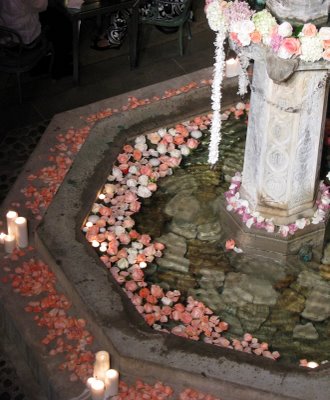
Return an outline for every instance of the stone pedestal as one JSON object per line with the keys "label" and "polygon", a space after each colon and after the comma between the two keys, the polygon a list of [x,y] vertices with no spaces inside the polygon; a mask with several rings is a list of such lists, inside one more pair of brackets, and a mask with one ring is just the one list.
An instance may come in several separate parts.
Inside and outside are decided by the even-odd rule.
{"label": "stone pedestal", "polygon": [[294,25],[300,25],[308,22],[312,22],[317,25],[322,25],[327,23],[328,18],[329,0],[310,0],[306,1],[298,0],[267,0],[266,5],[272,14],[280,21],[286,20]]}
{"label": "stone pedestal", "polygon": [[326,66],[321,69],[312,69],[306,70],[302,65],[286,82],[276,83],[268,76],[265,60],[255,59],[250,111],[244,162],[242,186],[240,192],[241,197],[249,200],[251,210],[260,212],[262,216],[273,219],[274,223],[278,225],[293,223],[297,218],[309,217],[313,215],[315,202],[318,194],[319,178],[319,170],[323,141],[324,121],[327,99],[327,87],[326,83],[327,71]]}

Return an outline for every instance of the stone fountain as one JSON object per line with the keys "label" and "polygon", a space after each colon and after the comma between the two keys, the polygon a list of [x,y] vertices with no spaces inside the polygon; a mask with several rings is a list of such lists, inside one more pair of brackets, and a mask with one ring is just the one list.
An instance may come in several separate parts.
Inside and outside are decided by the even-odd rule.
{"label": "stone fountain", "polygon": [[[247,354],[188,340],[151,329],[147,326],[86,241],[81,231],[83,223],[123,144],[141,134],[210,111],[210,91],[205,87],[164,101],[160,104],[150,104],[123,115],[116,115],[99,123],[94,127],[54,199],[36,233],[36,243],[39,250],[55,272],[70,298],[92,325],[98,342],[112,353],[115,365],[125,375],[134,378],[152,379],[156,376],[179,387],[191,381],[197,387],[229,400],[241,398],[257,400],[327,400],[329,391],[329,363],[315,371],[300,368],[296,365],[280,365],[270,360],[251,357]],[[293,73],[285,78],[271,75],[267,55],[259,48],[252,48],[250,55],[255,61],[251,110],[243,173],[241,196],[247,198],[254,209],[273,219],[279,224],[312,215],[317,197],[320,154],[324,114],[328,89],[326,83],[328,65],[324,63],[313,64],[312,68],[302,63],[295,65]],[[245,253],[252,252],[282,260],[298,252],[304,243],[313,244],[316,254],[322,247],[325,225],[310,225],[289,240],[274,234],[264,234],[248,229],[232,214],[224,212],[225,216],[234,229]],[[233,88],[228,85],[225,89],[225,103],[230,104],[234,102]],[[263,292],[269,292],[268,287],[263,285]],[[236,272],[229,276],[239,276]],[[233,278],[233,287],[237,286]]]}
{"label": "stone fountain", "polygon": [[[327,77],[330,66],[326,61],[310,63],[296,60],[283,60],[267,51],[264,46],[255,45],[244,51],[245,55],[254,60],[253,81],[251,87],[251,105],[244,161],[242,185],[240,191],[240,196],[248,201],[251,209],[266,218],[272,219],[276,225],[290,224],[300,218],[309,218],[314,214],[319,193],[319,178],[325,117],[327,107],[328,91]],[[284,259],[291,254],[296,254],[303,245],[312,246],[316,257],[320,257],[324,240],[325,224],[309,225],[291,239],[281,238],[275,234],[262,233],[248,229],[238,220],[232,220],[236,237],[245,251],[258,252],[262,255]],[[327,17],[327,2],[318,0],[306,2],[303,6],[297,0],[268,0],[267,5],[279,18],[298,23],[322,21]]]}

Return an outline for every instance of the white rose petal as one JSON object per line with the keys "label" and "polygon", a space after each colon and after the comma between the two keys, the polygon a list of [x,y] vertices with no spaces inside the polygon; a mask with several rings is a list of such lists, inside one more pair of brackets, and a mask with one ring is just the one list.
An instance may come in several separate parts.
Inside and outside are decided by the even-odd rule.
{"label": "white rose petal", "polygon": [[171,127],[168,131],[169,134],[173,136],[175,136],[177,132],[176,133],[176,129],[172,128]]}
{"label": "white rose petal", "polygon": [[126,233],[126,232],[125,228],[121,227],[123,226],[117,225],[114,227],[114,231],[117,236],[119,236],[124,233]]}
{"label": "white rose petal", "polygon": [[134,174],[132,175],[136,175],[138,171],[138,168],[137,167],[133,165],[134,166],[130,166],[129,169],[129,173]]}
{"label": "white rose petal", "polygon": [[142,153],[148,149],[148,148],[147,144],[143,143],[138,143],[136,144],[135,144],[134,148],[141,151]]}
{"label": "white rose petal", "polygon": [[248,20],[244,20],[240,22],[242,23],[241,24],[240,29],[241,29],[239,33],[245,33],[249,34],[255,31],[255,26],[253,22],[254,21]]}

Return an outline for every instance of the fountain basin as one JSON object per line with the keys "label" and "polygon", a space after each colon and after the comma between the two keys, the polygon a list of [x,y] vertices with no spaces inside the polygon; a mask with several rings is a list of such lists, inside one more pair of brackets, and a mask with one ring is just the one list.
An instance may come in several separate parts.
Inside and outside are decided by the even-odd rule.
{"label": "fountain basin", "polygon": [[[38,228],[36,232],[36,242],[38,249],[55,272],[74,303],[90,322],[99,342],[112,354],[113,367],[118,368],[122,374],[147,380],[157,378],[180,388],[188,384],[228,400],[241,399],[309,399],[326,400],[330,391],[329,369],[326,365],[315,371],[292,366],[282,366],[273,361],[209,345],[154,331],[146,325],[144,321],[136,312],[129,300],[104,267],[98,257],[86,242],[80,228],[95,199],[95,194],[104,182],[123,144],[138,135],[159,127],[172,125],[174,123],[208,111],[210,106],[210,91],[205,87],[119,115],[114,116],[97,124],[91,132]],[[228,105],[234,101],[235,88],[228,86],[225,90],[224,103]]]}

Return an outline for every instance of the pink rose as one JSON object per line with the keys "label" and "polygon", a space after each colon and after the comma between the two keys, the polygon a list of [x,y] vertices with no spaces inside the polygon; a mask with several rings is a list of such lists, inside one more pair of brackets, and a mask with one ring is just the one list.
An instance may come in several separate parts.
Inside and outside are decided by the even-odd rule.
{"label": "pink rose", "polygon": [[149,245],[151,241],[151,237],[150,236],[146,234],[142,234],[139,239],[139,242],[143,244],[144,246],[148,246]]}
{"label": "pink rose", "polygon": [[291,56],[293,55],[297,55],[301,54],[301,47],[299,39],[293,38],[284,38],[281,44],[281,48],[284,49],[285,52]]}
{"label": "pink rose", "polygon": [[317,32],[317,29],[315,25],[311,23],[308,23],[304,25],[302,31],[303,36],[309,37],[313,37],[316,36]]}
{"label": "pink rose", "polygon": [[121,164],[126,164],[128,161],[130,157],[129,155],[125,153],[122,153],[118,155],[117,158],[118,162]]}
{"label": "pink rose", "polygon": [[324,60],[325,59],[326,61],[330,61],[330,47],[329,47],[323,52],[322,56]]}
{"label": "pink rose", "polygon": [[127,281],[125,284],[125,288],[127,291],[134,292],[138,287],[135,281],[131,280],[132,281]]}
{"label": "pink rose", "polygon": [[187,141],[187,146],[191,149],[195,149],[197,148],[199,143],[196,139],[192,138],[189,138]]}
{"label": "pink rose", "polygon": [[156,285],[152,285],[151,288],[151,294],[157,298],[160,298],[164,296],[163,290],[160,286]]}

